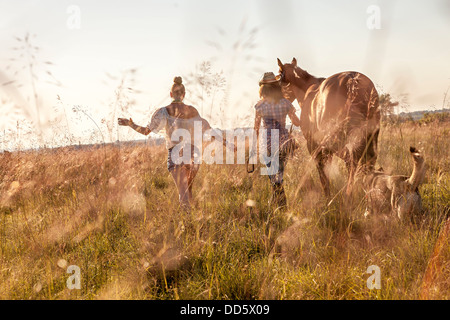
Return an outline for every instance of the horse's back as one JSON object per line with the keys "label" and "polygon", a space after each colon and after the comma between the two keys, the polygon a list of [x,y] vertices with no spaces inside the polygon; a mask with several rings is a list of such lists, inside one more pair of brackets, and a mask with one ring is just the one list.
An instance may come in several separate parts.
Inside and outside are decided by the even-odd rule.
{"label": "horse's back", "polygon": [[329,122],[338,123],[349,118],[358,118],[358,121],[370,118],[372,113],[377,114],[370,108],[378,109],[378,94],[373,83],[368,77],[361,73],[352,71],[348,71],[335,74],[325,79],[315,91],[315,96],[311,100],[312,104],[311,106],[312,110],[316,115],[317,125],[320,130],[321,125],[325,125]]}

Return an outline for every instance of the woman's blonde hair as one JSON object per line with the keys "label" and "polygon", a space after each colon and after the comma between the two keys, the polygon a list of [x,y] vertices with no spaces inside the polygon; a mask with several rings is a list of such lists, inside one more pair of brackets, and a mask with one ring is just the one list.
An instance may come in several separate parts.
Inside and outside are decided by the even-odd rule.
{"label": "woman's blonde hair", "polygon": [[277,82],[276,83],[262,84],[260,87],[259,93],[260,97],[265,99],[272,100],[275,102],[279,102],[282,98],[284,98],[282,91],[281,85]]}
{"label": "woman's blonde hair", "polygon": [[174,82],[171,88],[171,92],[174,99],[175,100],[181,100],[185,93],[185,88],[183,84],[182,83],[182,77],[177,76],[177,77],[174,78]]}

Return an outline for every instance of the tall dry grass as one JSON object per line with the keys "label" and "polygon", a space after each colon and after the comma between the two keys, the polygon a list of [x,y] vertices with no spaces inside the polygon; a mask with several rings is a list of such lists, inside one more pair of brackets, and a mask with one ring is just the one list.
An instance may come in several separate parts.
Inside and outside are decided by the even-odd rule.
{"label": "tall dry grass", "polygon": [[[365,203],[362,190],[357,188],[350,208],[339,191],[345,184],[345,165],[336,159],[330,168],[334,198],[331,203],[323,196],[317,174],[304,142],[300,136],[301,147],[288,164],[285,181],[289,207],[286,211],[273,210],[268,204],[270,189],[267,177],[255,173],[250,176],[243,165],[203,165],[194,183],[195,204],[191,214],[178,209],[177,191],[166,168],[166,151],[164,147],[136,146],[103,146],[91,149],[62,148],[58,149],[0,154],[0,298],[5,299],[352,299],[419,299],[422,286],[422,280],[444,221],[449,212],[450,187],[449,168],[449,122],[420,125],[416,123],[384,126],[381,131],[379,165],[394,174],[409,174],[413,167],[407,150],[411,144],[423,150],[428,167],[425,183],[420,188],[426,212],[414,222],[364,218]],[[447,259],[450,251],[448,244],[443,250],[440,277],[433,278],[429,297],[435,299],[450,299],[450,286],[446,276],[450,269]],[[381,290],[368,290],[366,269],[371,265],[378,265],[381,271]],[[81,289],[68,290],[66,283],[69,276],[66,271],[70,264],[81,268]]]}

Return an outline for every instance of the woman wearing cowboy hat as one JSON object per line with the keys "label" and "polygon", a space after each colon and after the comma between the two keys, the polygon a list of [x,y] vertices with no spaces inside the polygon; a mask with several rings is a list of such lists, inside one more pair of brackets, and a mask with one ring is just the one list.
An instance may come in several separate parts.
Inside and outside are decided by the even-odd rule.
{"label": "woman wearing cowboy hat", "polygon": [[[259,83],[260,88],[259,93],[261,100],[255,106],[255,128],[257,139],[259,139],[259,131],[262,120],[264,129],[267,131],[266,145],[268,154],[272,157],[278,155],[279,159],[278,173],[268,175],[272,186],[272,192],[271,203],[278,207],[282,207],[286,206],[286,198],[283,186],[283,177],[284,169],[287,159],[286,143],[289,139],[289,132],[286,128],[286,118],[288,115],[293,125],[300,126],[300,119],[296,116],[294,107],[291,102],[283,97],[282,90],[280,83],[280,78],[275,76],[273,72],[265,72]],[[272,141],[272,130],[278,130],[279,141]],[[271,150],[272,145],[278,146],[277,150]],[[268,162],[265,166],[270,167],[272,163]]]}

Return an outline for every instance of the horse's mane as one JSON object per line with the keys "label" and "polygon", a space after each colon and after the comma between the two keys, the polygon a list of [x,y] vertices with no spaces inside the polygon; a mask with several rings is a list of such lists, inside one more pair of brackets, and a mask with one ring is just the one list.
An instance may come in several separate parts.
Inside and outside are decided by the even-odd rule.
{"label": "horse's mane", "polygon": [[319,77],[319,78],[312,75],[305,70],[300,68],[301,67],[296,66],[293,70],[296,77],[297,78],[299,78],[305,81],[306,82],[312,79],[314,79],[320,83],[326,79],[327,78],[321,77]]}

